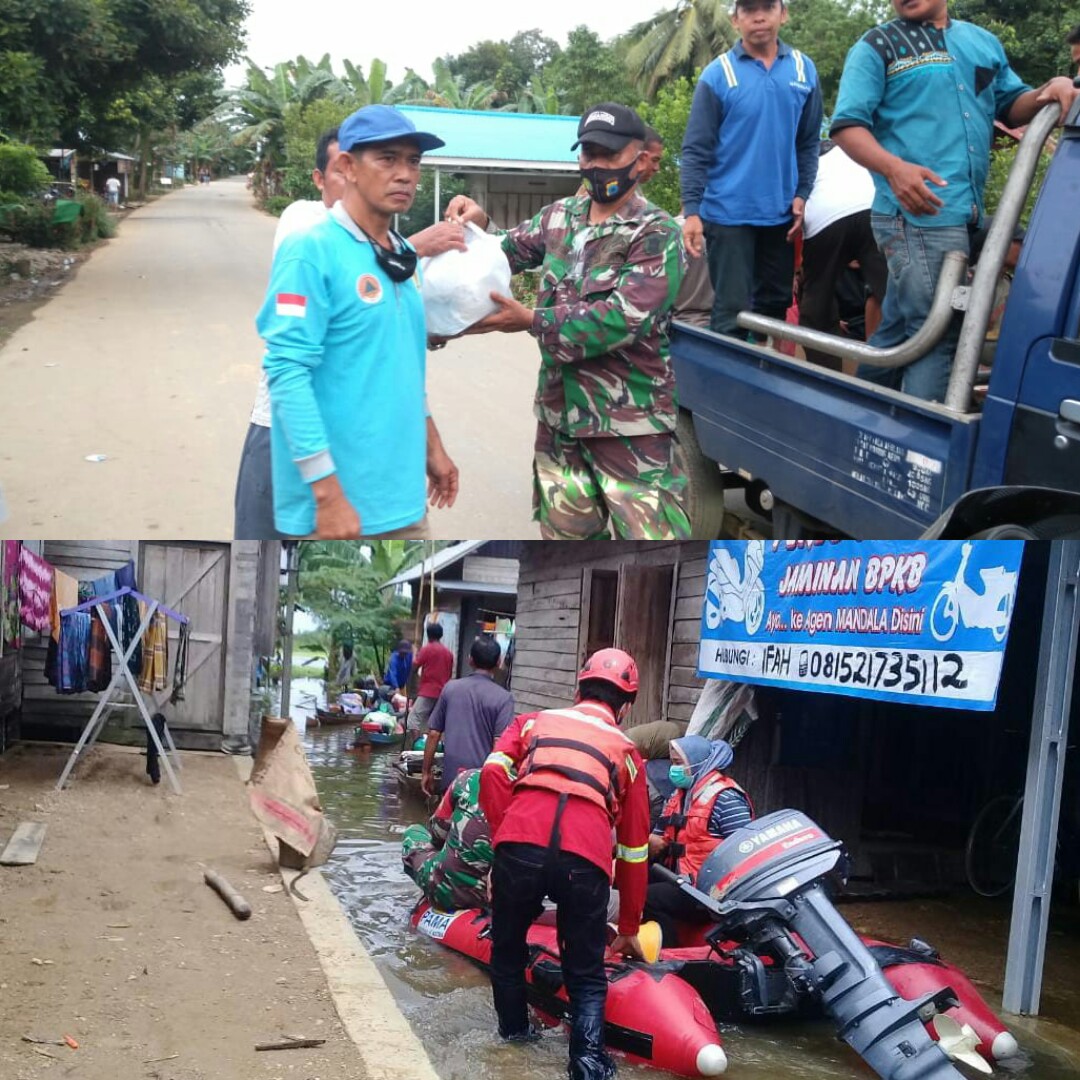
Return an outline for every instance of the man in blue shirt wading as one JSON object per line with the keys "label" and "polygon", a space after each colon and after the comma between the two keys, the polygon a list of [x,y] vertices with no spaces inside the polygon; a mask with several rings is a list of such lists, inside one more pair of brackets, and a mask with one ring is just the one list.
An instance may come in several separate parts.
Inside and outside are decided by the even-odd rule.
{"label": "man in blue shirt wading", "polygon": [[705,251],[715,295],[710,326],[716,332],[736,335],[738,311],[748,309],[783,320],[792,300],[794,272],[794,241],[801,230],[805,203],[816,179],[822,112],[822,102],[816,70],[810,59],[779,40],[779,30],[788,18],[783,0],[736,0],[731,18],[741,41],[705,68],[696,87],[682,149],[681,174],[685,245],[693,258]]}
{"label": "man in blue shirt wading", "polygon": [[[975,25],[949,19],[946,0],[892,0],[899,18],[870,30],[849,50],[830,134],[850,157],[876,174],[872,222],[875,238],[887,261],[889,277],[882,321],[869,343],[888,348],[909,339],[925,322],[946,251],[970,252],[969,231],[980,225],[995,118],[1014,128],[1029,122],[1043,105],[1058,100],[1066,112],[1077,92],[1066,77],[1054,79],[1032,91],[1011,69],[1001,44],[991,33]],[[943,401],[960,326],[956,319],[951,330],[929,354],[901,369],[861,368],[859,374],[926,400]]]}
{"label": "man in blue shirt wading", "polygon": [[426,533],[426,473],[433,505],[451,506],[457,494],[458,472],[445,450],[425,402],[425,326],[416,251],[389,227],[394,215],[409,210],[416,192],[422,152],[445,145],[434,135],[417,131],[406,115],[380,104],[359,109],[340,125],[338,168],[345,180],[344,194],[323,222],[285,239],[275,256],[267,296],[256,323],[267,347],[263,366],[268,375],[273,412],[271,430],[275,527],[281,534],[337,539],[365,536],[423,537]]}

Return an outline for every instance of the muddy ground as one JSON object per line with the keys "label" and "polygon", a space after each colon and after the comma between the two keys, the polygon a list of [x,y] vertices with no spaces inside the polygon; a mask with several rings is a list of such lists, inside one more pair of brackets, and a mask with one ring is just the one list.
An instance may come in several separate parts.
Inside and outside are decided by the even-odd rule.
{"label": "muddy ground", "polygon": [[92,252],[92,247],[74,251],[29,248],[22,244],[0,243],[0,346],[16,330],[30,319],[37,308],[50,299],[55,290],[73,277]]}
{"label": "muddy ground", "polygon": [[[21,819],[46,822],[47,834],[36,866],[0,868],[0,1076],[7,1080],[76,1077],[80,1080],[363,1080],[361,1057],[340,1024],[312,947],[286,894],[229,757],[184,754],[183,797],[149,785],[138,751],[98,747],[76,771],[73,785],[60,794],[52,790],[66,757],[64,749],[24,744],[0,760],[0,846]],[[238,922],[202,880],[204,864],[220,870],[244,894],[254,910],[250,921]],[[279,1041],[283,1033],[326,1039],[320,1048],[256,1053],[255,1043]],[[72,1036],[79,1048],[22,1042],[23,1036],[54,1040]]]}

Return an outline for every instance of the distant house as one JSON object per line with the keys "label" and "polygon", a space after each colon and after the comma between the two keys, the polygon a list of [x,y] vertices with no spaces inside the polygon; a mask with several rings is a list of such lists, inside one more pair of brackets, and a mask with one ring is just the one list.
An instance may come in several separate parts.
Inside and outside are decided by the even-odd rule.
{"label": "distant house", "polygon": [[445,146],[424,154],[424,164],[435,168],[437,194],[442,175],[448,172],[468,179],[468,192],[500,227],[509,227],[528,219],[549,203],[574,193],[581,185],[576,151],[570,149],[577,137],[578,116],[511,113],[491,110],[476,111],[417,106],[399,106],[423,130],[432,131],[445,141]]}
{"label": "distant house", "polygon": [[415,636],[423,638],[422,620],[432,611],[444,628],[444,643],[455,653],[456,675],[467,671],[466,661],[474,638],[486,630],[496,634],[511,658],[517,603],[519,542],[474,540],[455,543],[386,582],[381,588],[409,594]]}

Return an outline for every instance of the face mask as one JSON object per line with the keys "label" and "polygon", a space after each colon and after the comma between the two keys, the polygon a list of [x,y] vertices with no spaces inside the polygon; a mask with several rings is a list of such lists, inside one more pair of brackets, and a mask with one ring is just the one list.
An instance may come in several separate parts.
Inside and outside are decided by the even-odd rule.
{"label": "face mask", "polygon": [[591,197],[597,202],[603,204],[614,202],[631,190],[637,182],[637,178],[630,175],[636,164],[636,160],[619,169],[605,169],[597,167],[581,168],[580,172],[585,186]]}
{"label": "face mask", "polygon": [[403,283],[413,277],[417,263],[417,254],[407,247],[403,239],[391,229],[390,236],[394,248],[390,249],[385,248],[364,231],[372,246],[378,265],[394,283]]}
{"label": "face mask", "polygon": [[688,768],[682,765],[674,764],[669,767],[668,776],[673,785],[678,788],[688,788],[692,786],[693,778]]}

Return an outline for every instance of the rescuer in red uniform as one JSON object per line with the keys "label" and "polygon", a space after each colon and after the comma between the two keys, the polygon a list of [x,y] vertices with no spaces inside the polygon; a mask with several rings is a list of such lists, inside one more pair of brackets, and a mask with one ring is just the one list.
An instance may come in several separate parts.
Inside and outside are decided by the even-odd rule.
{"label": "rescuer in red uniform", "polygon": [[588,659],[579,675],[574,706],[517,718],[498,740],[482,771],[480,800],[494,837],[495,851],[492,878],[492,985],[500,1036],[511,1041],[529,1041],[536,1035],[528,1020],[525,977],[527,928],[540,914],[545,896],[556,902],[561,967],[572,1011],[569,1080],[609,1080],[617,1070],[604,1048],[606,918],[613,864],[620,900],[618,933],[610,947],[613,952],[643,958],[637,937],[647,884],[649,802],[643,763],[633,743],[617,728],[635,699],[639,683],[636,663],[626,652],[604,648]]}

